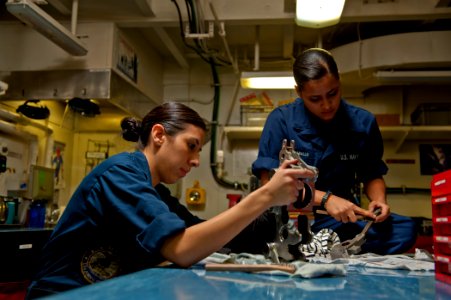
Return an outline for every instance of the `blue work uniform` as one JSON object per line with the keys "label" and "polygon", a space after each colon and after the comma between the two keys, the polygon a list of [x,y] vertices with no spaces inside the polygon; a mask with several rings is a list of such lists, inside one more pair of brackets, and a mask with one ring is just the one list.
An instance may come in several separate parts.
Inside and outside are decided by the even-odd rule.
{"label": "blue work uniform", "polygon": [[[160,253],[161,246],[167,237],[184,230],[187,226],[203,221],[183,211],[179,214],[188,215],[188,225],[183,219],[170,209],[153,186],[147,159],[141,151],[131,153],[125,152],[111,157],[100,164],[86,176],[72,197],[42,252],[41,265],[36,277],[29,287],[28,299],[52,293],[71,289],[157,265],[165,260]],[[175,203],[170,206],[179,208]]]}
{"label": "blue work uniform", "polygon": [[[387,173],[388,169],[382,158],[384,152],[382,137],[374,115],[364,109],[348,104],[345,100],[341,100],[337,114],[331,122],[325,123],[315,116],[305,108],[303,100],[299,98],[292,103],[284,105],[273,110],[267,118],[259,143],[258,157],[252,165],[252,173],[259,178],[261,170],[270,170],[279,167],[279,153],[284,139],[295,141],[295,149],[307,164],[317,167],[319,171],[319,175],[315,185],[318,190],[329,191],[338,196],[360,205],[359,200],[354,196],[361,182],[365,183],[374,179],[380,178]],[[416,238],[415,222],[410,218],[392,214],[385,222],[373,224],[367,235],[367,241],[362,248],[364,252],[370,252],[382,254],[400,253],[409,249],[413,246]],[[323,228],[331,228],[337,233],[342,241],[352,238],[361,231],[366,222],[360,221],[353,223],[341,223],[329,216],[320,215],[315,213],[315,221],[312,227],[313,232],[317,232]]]}

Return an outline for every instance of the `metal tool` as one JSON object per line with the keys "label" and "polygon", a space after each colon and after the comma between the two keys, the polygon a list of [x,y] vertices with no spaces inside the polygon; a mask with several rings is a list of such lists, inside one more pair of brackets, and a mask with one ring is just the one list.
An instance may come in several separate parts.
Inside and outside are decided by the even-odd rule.
{"label": "metal tool", "polygon": [[290,253],[289,249],[290,245],[294,245],[298,243],[303,239],[297,228],[288,222],[284,222],[284,218],[283,214],[282,207],[274,207],[271,211],[275,214],[276,224],[276,228],[277,228],[275,241],[267,244],[268,248],[268,255],[271,260],[275,263],[287,262],[299,259],[301,254],[299,253]]}
{"label": "metal tool", "polygon": [[309,165],[300,157],[299,153],[295,151],[295,141],[291,139],[291,143],[287,143],[285,138],[282,143],[282,147],[279,153],[279,166],[286,160],[291,160],[295,159],[298,161],[297,164],[292,164],[290,168],[306,169],[312,171],[314,175],[312,178],[306,178],[301,180],[304,184],[305,193],[299,193],[298,199],[292,204],[296,208],[303,208],[310,204],[314,197],[314,185],[318,177],[319,172],[317,168],[313,166]]}
{"label": "metal tool", "polygon": [[[301,259],[305,260],[304,255],[299,251],[299,247],[291,247],[302,242],[300,241],[310,240],[310,237],[303,237],[295,226],[288,222],[288,218],[286,216],[286,207],[272,207],[271,212],[275,214],[276,224],[276,236],[274,242],[268,244],[268,257],[275,263],[288,262]],[[293,139],[290,144],[287,144],[287,140],[285,138],[282,143],[282,147],[279,156],[280,165],[286,160],[291,160],[296,159],[298,164],[292,164],[290,167],[311,170],[314,174],[313,178],[300,179],[304,184],[304,192],[299,193],[299,197],[293,204],[294,207],[299,208],[303,208],[310,204],[314,198],[314,184],[318,176],[318,172],[317,168],[306,164],[295,150],[295,144]],[[308,230],[304,232],[311,232]],[[273,170],[275,173],[277,170]]]}
{"label": "metal tool", "polygon": [[[354,237],[353,239],[347,240],[339,244],[333,245],[330,251],[331,259],[347,258],[351,255],[357,254],[361,252],[361,247],[366,241],[365,236],[367,232],[375,220],[369,220],[361,232]],[[378,208],[373,212],[376,216],[380,215],[382,209]]]}

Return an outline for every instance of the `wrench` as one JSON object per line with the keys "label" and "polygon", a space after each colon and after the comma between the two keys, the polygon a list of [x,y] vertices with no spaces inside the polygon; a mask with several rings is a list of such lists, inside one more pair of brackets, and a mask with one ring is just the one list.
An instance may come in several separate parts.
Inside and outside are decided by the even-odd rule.
{"label": "wrench", "polygon": [[[366,241],[365,236],[367,232],[375,220],[369,220],[361,232],[354,237],[353,239],[347,240],[339,244],[333,246],[330,251],[331,259],[343,258],[347,258],[351,255],[360,253],[361,247]],[[381,214],[381,209],[377,208],[374,212],[377,216]]]}

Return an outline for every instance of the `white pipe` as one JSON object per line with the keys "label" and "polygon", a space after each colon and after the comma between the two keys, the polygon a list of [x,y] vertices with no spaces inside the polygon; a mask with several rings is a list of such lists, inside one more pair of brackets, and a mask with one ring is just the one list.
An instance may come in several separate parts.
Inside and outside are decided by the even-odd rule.
{"label": "white pipe", "polygon": [[318,32],[317,42],[317,46],[318,48],[322,48],[323,47],[323,43],[321,29],[319,29]]}
{"label": "white pipe", "polygon": [[224,22],[220,22],[213,5],[211,1],[211,0],[209,2],[209,4],[210,8],[214,17],[216,26],[218,27],[218,33],[224,45],[228,58],[231,62],[235,73],[239,75],[239,69],[236,61],[231,54],[230,49],[228,45],[228,43],[226,39],[226,34],[224,24]]}
{"label": "white pipe", "polygon": [[76,35],[77,29],[78,8],[78,0],[73,0],[72,3],[72,7],[71,24],[71,31],[73,35]]}
{"label": "white pipe", "polygon": [[233,93],[232,102],[229,111],[226,121],[226,126],[229,125],[233,109],[235,105],[236,101],[238,97],[238,93],[240,88],[240,79],[239,77],[236,81]]}
{"label": "white pipe", "polygon": [[51,168],[52,166],[52,157],[54,145],[54,140],[52,136],[51,135],[47,135],[46,137],[45,146],[45,157],[44,166]]}
{"label": "white pipe", "polygon": [[260,33],[260,28],[257,24],[256,29],[256,38],[254,52],[254,71],[258,71],[259,69],[259,65],[260,49],[259,45]]}
{"label": "white pipe", "polygon": [[44,132],[48,134],[52,134],[53,130],[44,125],[29,120],[19,115],[6,110],[0,109],[0,119],[1,119],[12,122],[27,126],[32,126],[39,129],[43,130]]}
{"label": "white pipe", "polygon": [[37,141],[37,137],[35,135],[22,131],[19,129],[14,125],[10,123],[3,121],[0,120],[0,131],[17,137],[20,139],[27,141],[32,141],[36,142]]}

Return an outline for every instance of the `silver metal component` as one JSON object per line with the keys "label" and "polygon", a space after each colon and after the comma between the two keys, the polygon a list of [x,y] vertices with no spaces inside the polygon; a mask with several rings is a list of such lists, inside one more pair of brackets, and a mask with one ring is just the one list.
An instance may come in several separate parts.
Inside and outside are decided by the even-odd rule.
{"label": "silver metal component", "polygon": [[[281,260],[287,262],[299,259],[306,259],[301,252],[293,253],[290,252],[290,245],[295,245],[299,243],[303,240],[303,237],[298,230],[290,222],[284,222],[282,212],[282,207],[274,207],[270,209],[275,215],[277,228],[275,241],[268,244],[269,251],[268,256],[275,263],[280,263]],[[305,193],[300,193],[300,201],[310,203],[314,197],[314,184],[318,176],[318,172],[317,168],[306,164],[295,150],[295,144],[293,139],[289,145],[285,138],[282,143],[282,147],[279,153],[279,159],[280,165],[286,160],[291,160],[295,159],[299,162],[290,166],[293,168],[307,169],[312,171],[316,175],[312,178],[306,179],[300,179],[304,184]],[[310,239],[304,236],[304,240],[308,240]],[[273,170],[274,173],[277,170]],[[300,206],[305,207],[306,205]]]}
{"label": "silver metal component", "polygon": [[302,240],[302,237],[298,230],[290,223],[283,223],[282,211],[282,207],[274,207],[272,212],[275,213],[276,219],[277,232],[275,241],[272,243],[268,243],[269,252],[269,256],[271,260],[275,263],[280,263],[280,260],[287,262],[297,259],[293,254],[289,252],[289,245],[294,245],[298,243]]}
{"label": "silver metal component", "polygon": [[318,177],[318,173],[319,173],[317,168],[309,165],[303,161],[299,154],[295,150],[295,141],[291,139],[291,144],[287,144],[287,140],[285,138],[282,143],[282,147],[280,152],[279,153],[279,162],[280,166],[285,160],[291,160],[295,159],[299,162],[295,165],[291,165],[292,168],[296,168],[305,169],[311,170],[314,174],[314,178],[309,178],[303,179],[304,182],[309,183],[315,183]]}

